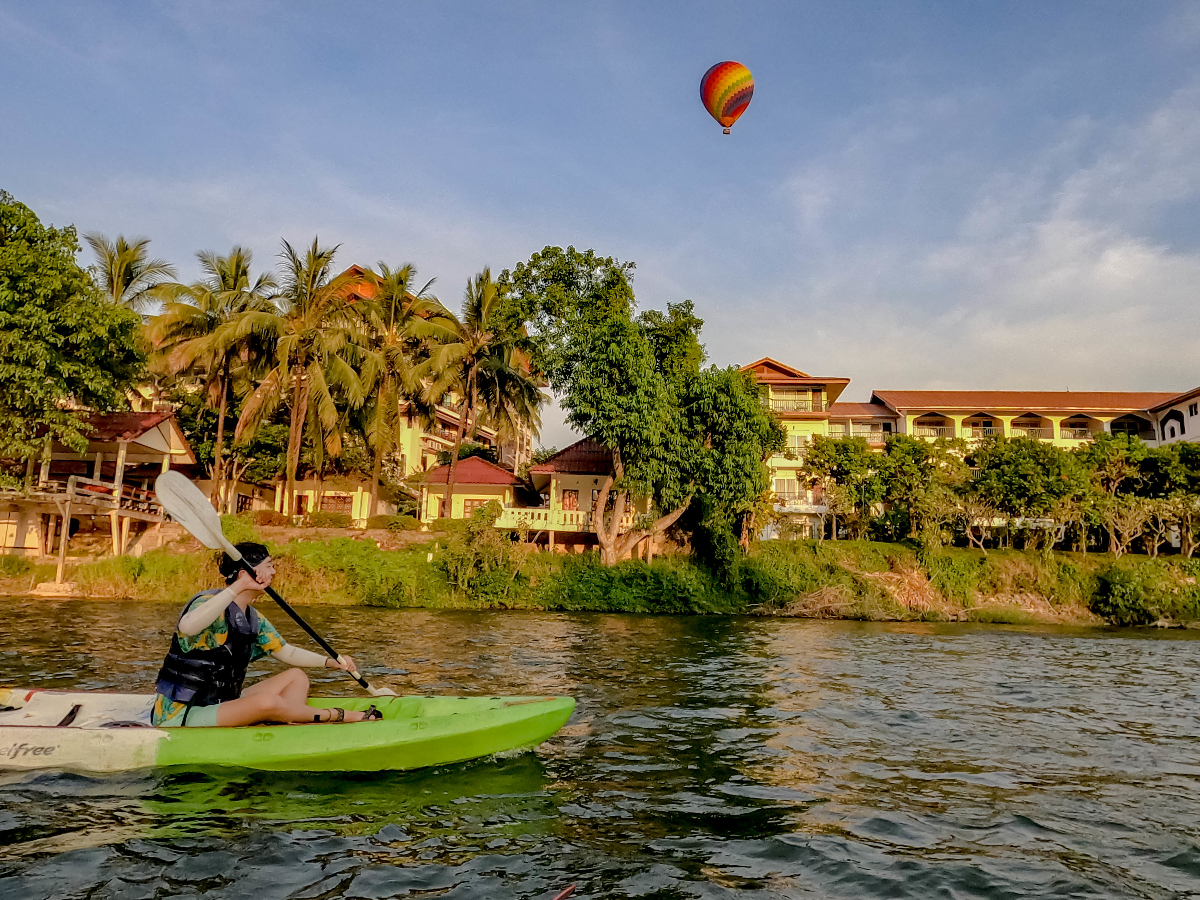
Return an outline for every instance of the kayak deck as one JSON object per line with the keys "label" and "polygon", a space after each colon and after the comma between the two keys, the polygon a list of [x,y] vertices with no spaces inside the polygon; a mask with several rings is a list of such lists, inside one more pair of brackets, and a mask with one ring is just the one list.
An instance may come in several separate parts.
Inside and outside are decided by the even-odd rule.
{"label": "kayak deck", "polygon": [[410,769],[457,762],[540,744],[565,724],[576,704],[570,697],[458,697],[310,698],[311,706],[364,710],[373,703],[383,714],[383,720],[363,723],[245,726],[236,728],[153,728],[148,722],[154,695],[0,689],[0,752],[0,770],[51,768],[90,772],[111,772],[158,766],[233,766],[273,770],[332,771],[375,771]]}

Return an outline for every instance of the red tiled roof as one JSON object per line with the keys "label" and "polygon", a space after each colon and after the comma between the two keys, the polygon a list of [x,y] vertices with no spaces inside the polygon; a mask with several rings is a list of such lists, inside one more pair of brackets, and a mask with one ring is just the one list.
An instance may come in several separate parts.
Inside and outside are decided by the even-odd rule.
{"label": "red tiled roof", "polygon": [[530,474],[542,474],[561,473],[607,475],[613,471],[613,461],[612,452],[600,442],[586,438],[569,446],[542,463],[530,468]]}
{"label": "red tiled roof", "polygon": [[1200,386],[1173,396],[1169,399],[1159,403],[1149,409],[1156,411],[1200,396]]}
{"label": "red tiled roof", "polygon": [[1131,411],[1149,409],[1177,395],[1166,392],[1019,391],[902,391],[880,390],[873,393],[872,400],[881,402],[895,409],[939,409],[943,408],[1016,411],[1055,410]]}
{"label": "red tiled roof", "polygon": [[153,412],[93,412],[87,416],[86,421],[93,429],[86,434],[89,440],[102,443],[108,443],[132,440],[149,431],[163,422],[173,417],[173,411],[155,411]]}
{"label": "red tiled roof", "polygon": [[[456,468],[456,485],[517,485],[522,484],[513,473],[482,458],[475,456],[460,460]],[[450,465],[443,465],[429,471],[426,476],[427,483],[442,484],[447,482]]]}
{"label": "red tiled roof", "polygon": [[885,417],[891,419],[896,417],[895,411],[881,404],[846,402],[839,402],[831,405],[828,410],[830,417]]}
{"label": "red tiled roof", "polygon": [[741,367],[740,371],[753,371],[758,382],[764,384],[808,384],[813,385],[836,384],[848,384],[851,379],[840,377],[813,376],[770,358],[764,358]]}

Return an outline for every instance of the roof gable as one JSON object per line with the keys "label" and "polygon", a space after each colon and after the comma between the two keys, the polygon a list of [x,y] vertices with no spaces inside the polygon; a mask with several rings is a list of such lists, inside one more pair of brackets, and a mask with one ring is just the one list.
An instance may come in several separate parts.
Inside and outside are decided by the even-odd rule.
{"label": "roof gable", "polygon": [[612,451],[601,443],[593,439],[585,438],[569,446],[543,462],[530,468],[530,474],[547,474],[560,473],[606,475],[613,471],[613,460]]}
{"label": "roof gable", "polygon": [[[456,468],[455,479],[456,485],[520,485],[520,481],[512,472],[477,456],[460,459]],[[427,483],[436,484],[444,484],[448,481],[449,465],[443,465],[429,471],[426,476]]]}
{"label": "roof gable", "polygon": [[741,367],[741,371],[751,371],[760,376],[792,378],[806,378],[811,377],[806,373],[768,357],[765,357],[759,360]]}

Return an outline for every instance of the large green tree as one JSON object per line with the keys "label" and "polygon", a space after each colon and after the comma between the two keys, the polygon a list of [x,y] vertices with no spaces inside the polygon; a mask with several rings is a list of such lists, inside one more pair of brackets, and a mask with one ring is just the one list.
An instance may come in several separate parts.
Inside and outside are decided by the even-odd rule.
{"label": "large green tree", "polygon": [[[715,518],[726,524],[748,511],[767,484],[766,456],[783,444],[783,432],[764,410],[752,379],[734,369],[700,368],[705,355],[697,337],[702,324],[689,301],[634,318],[633,265],[587,252],[549,247],[501,278],[511,284],[516,316],[529,323],[529,339],[535,365],[545,373],[573,427],[612,450],[614,467],[601,485],[593,522],[603,562],[609,564],[678,521],[696,495],[706,496],[706,520]],[[651,511],[629,523],[625,514],[644,501]]]}
{"label": "large green tree", "polygon": [[79,248],[74,229],[43,226],[31,209],[0,191],[0,459],[32,458],[51,437],[79,451],[86,449],[87,441],[79,406],[104,410],[128,406],[124,392],[138,380],[145,362],[138,341],[139,316],[107,301],[75,259]]}
{"label": "large green tree", "polygon": [[[854,536],[861,537],[871,516],[873,506],[884,498],[885,488],[882,470],[883,457],[872,451],[866,439],[862,437],[831,438],[817,435],[805,452],[802,467],[804,474],[819,483],[826,495],[832,494],[830,488],[835,485],[842,489],[839,497],[845,500]],[[836,540],[838,523],[834,517],[831,534]]]}

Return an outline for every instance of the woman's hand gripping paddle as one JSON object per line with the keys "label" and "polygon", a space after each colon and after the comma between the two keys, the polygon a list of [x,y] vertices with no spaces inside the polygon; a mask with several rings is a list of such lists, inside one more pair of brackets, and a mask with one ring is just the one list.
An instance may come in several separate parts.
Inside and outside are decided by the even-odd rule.
{"label": "woman's hand gripping paddle", "polygon": [[[216,550],[222,550],[241,565],[244,570],[255,576],[254,568],[245,561],[238,550],[224,535],[219,515],[197,486],[181,473],[176,471],[167,471],[157,477],[155,487],[158,500],[163,509],[204,546]],[[264,591],[334,660],[338,660],[338,654],[281,596],[269,586]],[[397,696],[391,689],[373,687],[354,669],[347,673],[373,696]]]}

